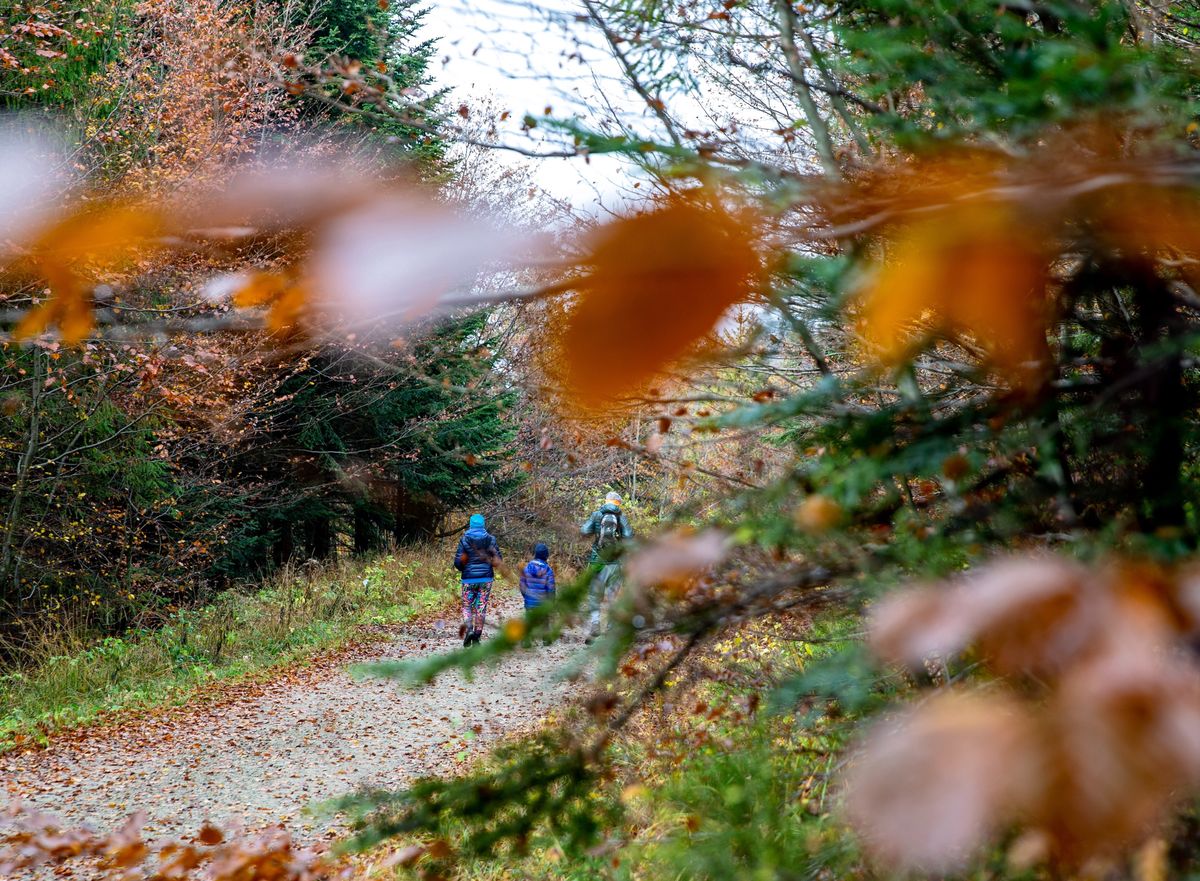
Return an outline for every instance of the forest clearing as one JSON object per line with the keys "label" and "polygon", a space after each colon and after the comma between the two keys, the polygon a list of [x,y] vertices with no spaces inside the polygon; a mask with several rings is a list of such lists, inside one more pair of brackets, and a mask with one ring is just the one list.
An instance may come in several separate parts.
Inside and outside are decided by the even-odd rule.
{"label": "forest clearing", "polygon": [[0,799],[0,878],[94,877],[100,881],[501,881],[912,878],[1162,881],[1200,876],[1200,2],[1182,0],[15,0],[0,6]]}

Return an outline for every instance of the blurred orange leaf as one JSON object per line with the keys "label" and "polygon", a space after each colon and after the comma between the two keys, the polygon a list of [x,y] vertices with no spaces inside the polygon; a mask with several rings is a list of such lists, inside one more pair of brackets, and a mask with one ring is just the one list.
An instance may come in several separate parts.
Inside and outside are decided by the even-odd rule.
{"label": "blurred orange leaf", "polygon": [[926,331],[942,331],[983,347],[989,363],[1015,385],[1029,387],[1038,384],[1039,364],[1047,363],[1045,290],[1048,263],[1031,228],[1005,203],[988,200],[940,210],[935,216],[908,224],[894,238],[888,257],[865,294],[861,318],[863,337],[882,363],[892,365],[909,358]]}
{"label": "blurred orange leaf", "polygon": [[815,494],[807,497],[794,511],[793,518],[798,528],[806,532],[815,533],[825,532],[833,528],[841,521],[843,514],[841,507],[837,502],[824,495]]}
{"label": "blurred orange leaf", "polygon": [[1200,258],[1200,205],[1194,192],[1184,189],[1155,188],[1140,184],[1120,188],[1098,197],[1098,204],[1089,207],[1099,223],[1099,231],[1109,245],[1127,256],[1138,252],[1150,258],[1166,252],[1172,256],[1183,255],[1191,259],[1181,261],[1181,270],[1195,278],[1198,274],[1196,258]]}
{"label": "blurred orange leaf", "polygon": [[759,264],[754,244],[754,227],[748,218],[701,204],[698,199],[677,197],[662,209],[615,222],[601,229],[592,239],[590,256],[583,262],[591,270],[579,286],[580,296],[568,314],[562,344],[566,383],[577,402],[589,407],[603,404],[644,384],[713,330],[725,310],[749,296]]}
{"label": "blurred orange leaf", "polygon": [[233,295],[233,303],[240,308],[269,305],[266,323],[271,331],[282,332],[296,327],[308,302],[308,288],[294,281],[287,273],[265,272],[254,272]]}
{"label": "blurred orange leaf", "polygon": [[26,258],[50,288],[50,298],[30,310],[14,330],[14,336],[19,339],[35,336],[54,326],[59,327],[64,343],[75,344],[85,338],[95,323],[84,264],[95,263],[116,267],[129,260],[136,248],[145,246],[163,233],[164,221],[158,212],[142,207],[109,203],[98,208],[84,207],[62,218],[41,232],[29,245]]}

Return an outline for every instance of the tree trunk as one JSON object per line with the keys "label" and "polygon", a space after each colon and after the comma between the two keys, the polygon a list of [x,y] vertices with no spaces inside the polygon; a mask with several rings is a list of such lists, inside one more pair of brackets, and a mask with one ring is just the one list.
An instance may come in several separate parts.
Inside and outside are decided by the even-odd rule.
{"label": "tree trunk", "polygon": [[295,551],[295,539],[291,521],[284,521],[279,528],[279,534],[272,547],[273,562],[276,567],[282,567],[291,559]]}
{"label": "tree trunk", "polygon": [[40,403],[43,391],[45,367],[44,356],[40,348],[34,347],[32,351],[30,414],[26,447],[18,464],[16,481],[12,491],[13,495],[7,518],[3,547],[0,551],[0,597],[15,599],[18,595],[19,586],[16,582],[13,547],[17,524],[21,514],[32,464],[38,452],[40,441]]}
{"label": "tree trunk", "polygon": [[306,552],[309,559],[324,560],[331,558],[333,548],[331,523],[328,519],[309,520],[305,524],[305,532]]}
{"label": "tree trunk", "polygon": [[354,512],[353,533],[355,554],[363,554],[375,549],[377,543],[375,525],[367,511],[362,508],[356,508]]}

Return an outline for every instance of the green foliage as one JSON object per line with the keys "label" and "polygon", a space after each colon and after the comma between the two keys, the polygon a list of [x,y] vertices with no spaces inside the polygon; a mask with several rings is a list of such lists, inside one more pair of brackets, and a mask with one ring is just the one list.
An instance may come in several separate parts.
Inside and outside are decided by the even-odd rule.
{"label": "green foliage", "polygon": [[[385,114],[347,115],[340,122],[369,129],[373,139],[404,158],[413,160],[420,174],[428,180],[444,180],[453,173],[446,160],[446,143],[437,131],[442,119],[444,91],[435,87],[428,69],[436,50],[436,41],[419,39],[419,32],[428,10],[418,8],[422,0],[401,0],[385,4],[372,0],[315,0],[310,9],[296,15],[315,29],[308,54],[318,63],[338,63],[336,59],[346,59],[386,74],[397,93],[423,91],[427,96],[418,100],[405,99],[403,120]],[[330,97],[337,97],[337,86],[329,86]],[[329,111],[321,106],[313,111],[323,114]]]}
{"label": "green foliage", "polygon": [[1128,38],[1137,25],[1130,13],[1132,4],[1057,2],[1004,8],[983,0],[947,4],[902,0],[857,0],[840,5],[835,21],[837,36],[846,45],[845,70],[884,111],[866,118],[882,138],[908,147],[934,141],[1008,137],[1020,142],[1040,135],[1048,124],[1125,119],[1134,126],[1151,126],[1193,111],[1196,95],[1195,56],[1164,42],[1135,44]]}
{"label": "green foliage", "polygon": [[[330,807],[348,814],[357,833],[346,845],[349,849],[364,850],[398,835],[420,833],[438,838],[453,836],[456,857],[491,857],[502,847],[514,842],[518,853],[535,831],[553,836],[574,854],[595,843],[616,810],[611,806],[597,810],[591,797],[596,782],[586,759],[560,737],[548,734],[525,741],[517,749],[500,748],[490,760],[490,766],[477,775],[456,780],[426,779],[401,792],[377,791],[355,794],[332,803]],[[440,859],[435,851],[430,858]]]}
{"label": "green foliage", "polygon": [[269,479],[289,474],[288,485],[256,499],[254,517],[242,517],[218,570],[236,574],[274,558],[281,563],[296,553],[320,559],[335,553],[342,534],[349,535],[355,551],[378,550],[390,539],[404,543],[435,532],[446,512],[483,505],[510,490],[517,479],[507,464],[516,427],[510,411],[515,397],[492,377],[491,330],[487,313],[480,312],[447,322],[414,341],[408,358],[381,359],[371,354],[331,348],[319,353],[288,375],[257,412],[265,433],[252,438],[235,464],[241,474]]}
{"label": "green foliage", "polygon": [[[1181,225],[1194,224],[1197,69],[1183,42],[1127,3],[959,4],[868,0],[813,10],[798,4],[732,3],[697,26],[686,7],[619,3],[611,15],[629,41],[637,92],[653,107],[675,61],[646,55],[697,52],[712,69],[737,62],[733,45],[750,45],[740,67],[795,99],[795,126],[821,150],[818,122],[845,133],[845,168],[826,152],[823,179],[781,147],[776,168],[758,152],[731,150],[713,164],[675,135],[652,142],[625,128],[597,132],[578,120],[552,126],[594,152],[651,153],[676,165],[655,167],[662,176],[740,185],[795,244],[772,264],[759,334],[738,351],[738,366],[706,378],[677,399],[717,402],[690,427],[744,453],[751,433],[775,456],[760,480],[711,483],[672,514],[671,523],[718,526],[735,536],[729,564],[701,588],[667,599],[652,589],[617,602],[609,635],[592,649],[597,691],[617,708],[575,742],[604,737],[634,717],[650,692],[679,685],[678,667],[696,646],[792,608],[846,607],[808,632],[828,650],[780,663],[771,683],[773,718],[726,730],[723,748],[693,750],[645,812],[647,877],[822,877],[862,868],[824,800],[796,790],[813,779],[826,783],[852,728],[910,683],[883,673],[856,637],[860,606],[902,582],[951,576],[993,554],[1051,545],[1085,558],[1117,551],[1168,562],[1193,554],[1200,532],[1194,471],[1200,454],[1199,375],[1194,364],[1195,273],[1184,268],[1196,239],[1137,238],[1120,224],[1154,226],[1135,193],[1115,192],[1065,210],[1048,144],[1103,158],[1122,163],[1135,156],[1181,172],[1169,184]],[[990,314],[961,333],[935,327],[914,342],[909,357],[884,361],[861,351],[862,298],[883,263],[914,262],[912,286],[924,294],[948,262],[946,301],[974,293],[953,288],[1005,270],[954,250],[956,216],[945,204],[991,205],[997,191],[1042,195],[1013,203],[1058,217],[1045,262],[1050,284],[1032,292],[1024,278],[986,304],[994,310],[1019,309],[1018,297],[1034,297],[1049,317],[1033,329],[1047,377],[1023,386],[989,359]],[[377,840],[397,833],[486,837],[505,808],[489,805],[482,820],[458,794],[442,806],[443,789],[426,786],[395,796],[402,821],[363,819]],[[1006,171],[936,187],[906,166],[913,153],[947,145]],[[385,671],[424,683],[454,665],[469,669],[521,644],[508,638],[488,647]],[[528,639],[552,633],[583,601],[573,584],[554,607],[529,618]],[[639,785],[646,768],[615,747],[588,760]],[[944,223],[915,254],[901,254],[909,224],[941,211]],[[792,30],[808,54],[788,69],[779,32],[756,38],[766,23]],[[664,634],[673,634],[669,659],[626,674],[646,654]],[[520,828],[520,839],[550,849],[559,846],[533,826]],[[1100,161],[1079,171],[1080,187],[1096,185],[1106,167]],[[750,370],[772,384],[761,396],[742,387]],[[932,300],[896,323],[917,324],[940,306]],[[880,157],[900,157],[891,176],[866,171]],[[1019,214],[985,245],[1001,245],[1026,218]],[[507,770],[530,784],[538,758]],[[743,672],[724,663],[712,678],[735,678]],[[679,831],[679,816],[699,818],[690,831]],[[596,799],[612,807],[621,796],[608,790]],[[637,878],[636,867],[603,871]],[[946,665],[937,676],[966,676]],[[550,877],[573,872],[542,866]],[[805,513],[815,499],[823,517]]]}
{"label": "green foliage", "polygon": [[859,856],[828,812],[834,795],[829,785],[830,763],[782,743],[779,727],[760,723],[737,731],[734,749],[702,753],[689,760],[648,796],[646,810],[665,833],[633,847],[634,878],[643,870],[651,877],[672,876],[709,881],[737,877],[793,879],[818,877],[824,873],[841,878]]}
{"label": "green foliage", "polygon": [[[89,105],[95,91],[94,78],[119,56],[126,46],[134,24],[135,4],[132,0],[54,0],[47,3],[13,3],[0,10],[0,105],[7,110],[52,109],[94,111]],[[87,118],[80,118],[75,121],[82,127]]]}
{"label": "green foliage", "polygon": [[121,358],[85,359],[72,354],[10,349],[0,375],[10,414],[2,421],[0,507],[5,513],[6,538],[0,552],[0,596],[7,618],[25,605],[55,613],[69,606],[88,605],[106,618],[109,626],[121,625],[131,598],[153,582],[162,596],[181,588],[182,583],[162,576],[196,553],[195,513],[180,505],[180,488],[170,462],[162,456],[158,433],[165,423],[163,411],[139,398],[136,375]]}

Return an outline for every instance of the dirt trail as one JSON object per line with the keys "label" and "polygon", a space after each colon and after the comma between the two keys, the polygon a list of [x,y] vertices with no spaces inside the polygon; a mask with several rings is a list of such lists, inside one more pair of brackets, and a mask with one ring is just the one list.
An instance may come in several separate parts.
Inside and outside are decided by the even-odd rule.
{"label": "dirt trail", "polygon": [[[109,830],[135,810],[148,811],[147,835],[154,837],[194,833],[206,819],[224,826],[235,820],[249,829],[280,821],[304,839],[329,830],[330,820],[316,820],[300,810],[308,802],[324,800],[364,784],[396,787],[418,775],[446,771],[504,735],[534,726],[570,687],[555,677],[569,654],[581,647],[576,639],[549,647],[514,653],[497,666],[480,668],[471,683],[456,672],[444,674],[435,685],[411,691],[383,679],[356,680],[347,675],[345,660],[314,665],[300,675],[269,683],[252,697],[196,708],[56,744],[41,752],[0,757],[0,775],[9,796],[71,821]],[[413,625],[394,641],[376,646],[363,660],[416,657],[452,648],[458,623],[449,615],[441,632],[435,625]],[[486,639],[501,620],[520,614],[520,601],[511,590],[498,589]]]}

